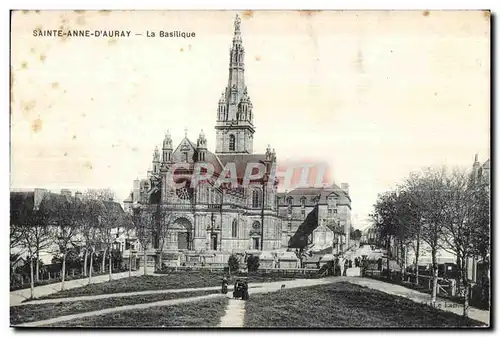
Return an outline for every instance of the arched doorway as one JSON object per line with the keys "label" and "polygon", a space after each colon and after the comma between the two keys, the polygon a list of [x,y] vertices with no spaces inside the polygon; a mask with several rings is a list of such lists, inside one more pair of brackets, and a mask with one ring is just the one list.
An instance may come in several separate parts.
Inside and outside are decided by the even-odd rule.
{"label": "arched doorway", "polygon": [[192,227],[191,222],[187,219],[182,217],[175,220],[171,227],[169,231],[168,238],[168,245],[169,249],[178,250],[190,250],[192,246]]}

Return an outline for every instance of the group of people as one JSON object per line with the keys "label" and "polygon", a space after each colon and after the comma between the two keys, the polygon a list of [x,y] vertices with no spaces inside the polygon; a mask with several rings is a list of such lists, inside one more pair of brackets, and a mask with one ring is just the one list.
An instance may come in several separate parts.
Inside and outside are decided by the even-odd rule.
{"label": "group of people", "polygon": [[340,270],[340,274],[343,276],[347,276],[347,270],[348,268],[357,267],[361,267],[362,263],[362,261],[359,257],[355,257],[354,260],[350,259],[345,259],[342,255],[340,258],[335,261]]}

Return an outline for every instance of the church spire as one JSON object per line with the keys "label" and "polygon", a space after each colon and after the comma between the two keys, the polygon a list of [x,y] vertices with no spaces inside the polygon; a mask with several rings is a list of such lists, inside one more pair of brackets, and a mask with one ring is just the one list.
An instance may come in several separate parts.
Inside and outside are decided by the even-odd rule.
{"label": "church spire", "polygon": [[218,103],[216,128],[217,132],[216,139],[216,153],[252,153],[254,128],[253,125],[253,107],[249,97],[245,83],[244,74],[244,58],[245,52],[242,41],[241,28],[241,19],[237,13],[233,23],[234,27],[232,43],[230,50],[229,61],[229,73],[227,85]]}

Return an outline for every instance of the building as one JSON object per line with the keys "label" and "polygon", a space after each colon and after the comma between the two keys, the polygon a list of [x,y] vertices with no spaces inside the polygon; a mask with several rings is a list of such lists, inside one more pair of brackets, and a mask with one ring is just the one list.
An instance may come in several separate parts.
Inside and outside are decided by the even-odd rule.
{"label": "building", "polygon": [[[124,202],[125,209],[136,214],[149,210],[158,214],[168,214],[170,227],[164,239],[158,236],[159,231],[152,228],[153,236],[147,249],[148,263],[152,263],[161,248],[166,257],[182,255],[182,259],[174,257],[175,263],[181,261],[197,263],[225,263],[231,253],[256,253],[264,250],[271,251],[286,248],[288,236],[304,217],[315,201],[313,197],[320,195],[322,221],[314,237],[319,246],[331,246],[334,238],[333,231],[334,226],[350,226],[350,200],[346,186],[339,188],[335,186],[321,190],[296,190],[283,194],[298,207],[290,219],[286,213],[287,208],[284,197],[278,205],[277,181],[272,176],[272,168],[276,161],[276,153],[269,145],[265,153],[254,153],[253,142],[255,132],[253,107],[245,81],[244,70],[245,51],[242,41],[239,16],[236,16],[230,53],[228,82],[218,102],[215,126],[216,137],[215,152],[210,152],[203,130],[195,141],[191,141],[185,130],[185,137],[175,147],[169,132],[165,135],[160,152],[158,147],[154,150],[151,169],[145,179],[135,179],[131,195]],[[203,183],[192,184],[197,169],[208,166],[214,169],[212,177]],[[232,167],[237,177],[238,186],[216,183],[217,179],[225,176],[227,167]],[[256,166],[264,167],[265,171],[261,178],[252,179],[245,183],[248,173],[247,168]],[[305,198],[305,206],[301,210],[299,194]],[[287,221],[282,221],[283,208]],[[183,182],[185,186],[174,186]]]}
{"label": "building", "polygon": [[314,188],[316,187],[304,188],[297,188],[292,191],[278,194],[279,216],[283,219],[282,240],[282,245],[285,247],[298,228],[305,219],[308,213],[311,212],[316,204],[318,205],[318,226],[309,238],[313,251],[321,251],[332,247],[334,253],[340,253],[350,247],[349,243],[351,223],[351,202],[348,184],[344,183],[339,187],[333,183],[331,187]]}

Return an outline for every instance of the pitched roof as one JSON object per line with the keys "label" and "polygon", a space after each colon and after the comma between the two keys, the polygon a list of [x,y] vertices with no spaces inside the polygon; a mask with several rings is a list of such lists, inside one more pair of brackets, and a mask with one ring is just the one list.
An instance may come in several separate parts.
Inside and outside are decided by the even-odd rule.
{"label": "pitched roof", "polygon": [[485,169],[490,169],[490,159],[489,159],[483,163],[482,168]]}

